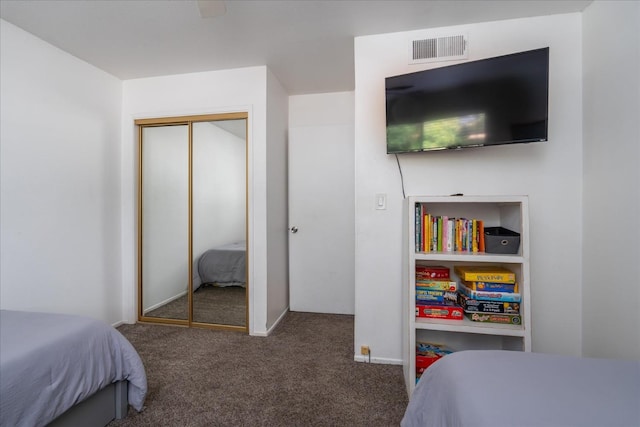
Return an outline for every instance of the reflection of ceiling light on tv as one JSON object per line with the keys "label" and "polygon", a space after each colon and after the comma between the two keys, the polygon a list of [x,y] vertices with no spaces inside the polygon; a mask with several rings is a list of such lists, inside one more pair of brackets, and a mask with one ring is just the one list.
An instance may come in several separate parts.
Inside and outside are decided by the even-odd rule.
{"label": "reflection of ceiling light on tv", "polygon": [[481,133],[477,134],[471,134],[466,137],[471,140],[485,139],[485,135],[484,133]]}

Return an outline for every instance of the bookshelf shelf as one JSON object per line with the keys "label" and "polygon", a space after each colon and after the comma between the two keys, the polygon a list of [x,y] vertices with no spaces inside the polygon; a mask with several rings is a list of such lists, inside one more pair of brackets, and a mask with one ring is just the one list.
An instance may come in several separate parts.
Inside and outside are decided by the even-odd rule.
{"label": "bookshelf shelf", "polygon": [[493,324],[490,326],[479,324],[465,318],[461,320],[431,319],[415,319],[415,330],[421,329],[470,333],[477,334],[514,336],[523,337],[525,334],[525,329],[520,325],[513,325]]}
{"label": "bookshelf shelf", "polygon": [[[483,349],[502,349],[520,351],[531,351],[529,255],[528,200],[526,196],[411,196],[406,200],[404,217],[405,267],[403,271],[404,296],[403,331],[403,366],[407,390],[410,396],[416,383],[415,347],[417,342],[421,341],[447,345],[454,350]],[[516,278],[522,298],[520,305],[521,324],[515,325],[475,322],[465,317],[461,320],[416,318],[415,303],[416,265],[446,266],[450,269],[452,280],[458,279],[454,272],[455,265],[485,265],[504,266],[516,273]],[[520,233],[520,245],[516,254],[497,254],[481,252],[416,252],[416,225],[415,206],[421,203],[429,214],[441,216],[482,219],[487,227],[504,227]]]}
{"label": "bookshelf shelf", "polygon": [[470,254],[466,252],[432,252],[430,253],[420,252],[415,254],[415,260],[418,261],[422,260],[429,261],[462,261],[470,263],[520,263],[524,262],[524,257],[517,255],[489,254],[483,253]]}

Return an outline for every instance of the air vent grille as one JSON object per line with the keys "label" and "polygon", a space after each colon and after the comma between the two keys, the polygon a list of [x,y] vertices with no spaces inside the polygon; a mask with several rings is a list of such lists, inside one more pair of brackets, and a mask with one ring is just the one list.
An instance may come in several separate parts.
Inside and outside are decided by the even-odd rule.
{"label": "air vent grille", "polygon": [[467,37],[463,34],[458,35],[412,40],[410,44],[410,64],[459,59],[466,59],[468,55],[467,52]]}

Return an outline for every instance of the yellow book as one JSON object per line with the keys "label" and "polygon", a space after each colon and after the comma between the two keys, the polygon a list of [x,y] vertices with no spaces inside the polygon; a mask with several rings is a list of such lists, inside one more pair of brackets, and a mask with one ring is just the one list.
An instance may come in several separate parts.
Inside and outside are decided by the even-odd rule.
{"label": "yellow book", "polygon": [[515,283],[516,281],[515,273],[503,267],[487,265],[488,266],[455,266],[454,269],[455,272],[461,280],[471,282],[482,282],[505,283]]}
{"label": "yellow book", "polygon": [[477,241],[478,243],[478,235],[477,220],[473,218],[472,223],[472,252],[477,253],[478,251],[478,246]]}
{"label": "yellow book", "polygon": [[424,216],[423,227],[424,231],[423,246],[423,251],[426,252],[430,252],[431,250],[431,244],[430,246],[431,238],[431,215],[429,214],[425,214]]}

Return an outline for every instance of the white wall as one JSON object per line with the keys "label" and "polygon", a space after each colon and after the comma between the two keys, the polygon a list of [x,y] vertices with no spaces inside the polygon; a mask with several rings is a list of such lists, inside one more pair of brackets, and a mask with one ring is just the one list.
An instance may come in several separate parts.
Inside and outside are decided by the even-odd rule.
{"label": "white wall", "polygon": [[1,105],[0,188],[1,197],[0,308],[84,314],[113,323],[122,320],[120,254],[120,111],[122,84],[118,79],[52,46],[1,19],[0,82]]}
{"label": "white wall", "polygon": [[[582,147],[581,14],[562,15],[492,22],[430,30],[355,38],[355,189],[356,193],[355,328],[355,348],[368,344],[378,361],[399,362],[401,355],[402,188],[395,157],[386,154],[384,84],[385,77],[454,63],[408,65],[408,43],[411,37],[433,37],[459,31],[467,32],[469,40],[469,60],[473,60],[548,46],[550,50],[550,93],[549,142],[480,148],[453,152],[414,153],[399,156],[407,195],[445,195],[455,193],[471,195],[528,195],[530,199],[532,342],[533,351],[567,354],[581,354],[581,211]],[[374,210],[375,193],[388,194],[388,210]]]}
{"label": "white wall", "polygon": [[267,271],[268,292],[266,296],[267,306],[267,329],[272,329],[287,311],[289,303],[288,256],[288,223],[287,206],[288,202],[287,183],[287,141],[288,97],[281,84],[271,72],[267,69],[267,120],[266,159],[267,171],[266,175],[267,185],[266,201],[267,209],[267,239],[268,245],[265,258]]}
{"label": "white wall", "polygon": [[133,119],[143,118],[244,111],[249,112],[248,156],[249,202],[249,245],[247,249],[249,262],[249,308],[250,312],[249,329],[251,334],[262,335],[268,333],[267,320],[267,295],[270,290],[267,281],[267,239],[270,227],[267,223],[267,69],[263,66],[238,69],[129,80],[124,82],[122,124],[122,231],[123,305],[126,320],[132,322],[136,319],[137,284],[136,246],[137,236],[137,138]]}
{"label": "white wall", "polygon": [[640,170],[638,166],[640,161],[640,3],[628,1],[596,1],[583,12],[584,128],[584,204],[583,335],[582,349],[585,356],[640,359],[640,250],[638,244],[640,240]]}
{"label": "white wall", "polygon": [[[270,147],[276,150],[268,156],[274,163],[269,174],[269,191],[275,198],[270,207],[276,209],[267,225],[267,68],[260,67],[134,80],[123,82],[83,62],[2,20],[2,157],[2,247],[1,308],[25,309],[87,314],[101,318],[111,323],[135,320],[137,303],[137,139],[133,119],[138,118],[243,111],[249,111],[249,195],[250,263],[250,332],[260,335],[268,333],[276,310],[285,311],[288,291],[286,280],[286,238],[286,173],[282,165],[286,160],[285,134],[287,111],[286,95],[277,81],[269,76],[269,89],[273,105],[282,111],[273,114],[275,122]],[[279,229],[285,229],[270,258],[270,269],[276,284],[270,288],[267,282],[267,237],[278,235]],[[271,320],[267,323],[267,295],[272,296]],[[253,291],[261,298],[254,304]]]}

